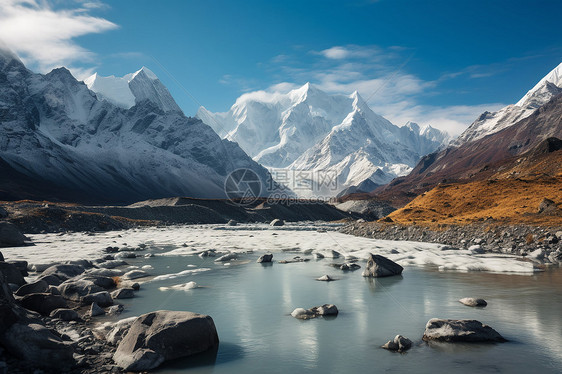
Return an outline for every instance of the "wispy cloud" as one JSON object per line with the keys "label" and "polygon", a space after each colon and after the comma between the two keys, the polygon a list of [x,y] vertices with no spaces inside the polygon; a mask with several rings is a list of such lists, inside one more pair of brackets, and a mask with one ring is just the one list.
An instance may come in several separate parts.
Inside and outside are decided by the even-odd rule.
{"label": "wispy cloud", "polygon": [[[76,76],[90,73],[94,69],[81,65],[85,63],[94,64],[95,54],[79,45],[74,39],[80,36],[95,33],[100,33],[117,28],[117,25],[105,19],[91,15],[92,11],[102,9],[108,5],[98,1],[84,1],[64,2],[67,6],[62,8],[60,1],[55,3],[44,0],[1,0],[0,5],[0,38],[7,46],[18,54],[27,64],[44,72],[61,65],[69,66]],[[79,63],[78,67],[71,68],[75,63]]]}
{"label": "wispy cloud", "polygon": [[457,136],[480,114],[486,110],[492,111],[501,108],[505,104],[495,103],[476,105],[464,105],[444,106],[422,105],[422,98],[433,96],[440,94],[440,84],[447,80],[453,79],[461,75],[470,75],[474,78],[494,73],[500,66],[471,66],[460,72],[447,73],[435,80],[425,80],[409,71],[408,62],[416,55],[414,50],[399,46],[395,46],[384,48],[377,46],[344,45],[336,46],[322,50],[308,52],[313,60],[302,63],[300,59],[285,53],[269,61],[269,69],[274,72],[278,71],[282,81],[255,95],[266,98],[279,92],[286,91],[309,81],[326,92],[349,94],[357,90],[374,110],[398,125],[402,125],[409,121],[415,121],[422,125],[428,124]]}

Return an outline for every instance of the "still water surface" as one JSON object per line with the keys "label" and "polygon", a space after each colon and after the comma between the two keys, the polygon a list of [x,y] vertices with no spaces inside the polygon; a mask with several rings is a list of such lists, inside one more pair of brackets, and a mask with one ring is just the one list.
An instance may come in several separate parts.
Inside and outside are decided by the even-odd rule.
{"label": "still water surface", "polygon": [[[353,373],[357,372],[394,373],[466,373],[561,373],[562,362],[562,268],[532,275],[513,275],[482,273],[441,272],[431,267],[406,267],[403,276],[377,279],[362,278],[361,270],[346,273],[328,266],[333,260],[325,259],[301,263],[264,265],[255,262],[259,256],[258,252],[241,256],[241,261],[227,266],[194,256],[164,256],[128,261],[133,265],[151,264],[155,275],[177,273],[192,268],[208,268],[212,270],[180,277],[144,283],[136,298],[127,301],[126,310],[119,319],[161,309],[189,311],[211,315],[215,322],[221,343],[218,351],[166,364],[158,373]],[[499,331],[510,342],[502,344],[446,344],[428,345],[421,340],[426,322],[433,317],[459,319],[478,319]],[[292,318],[289,312],[298,307],[308,308],[325,303],[335,303],[341,312],[336,318],[320,318],[304,321]],[[378,348],[397,334],[402,334],[415,342],[414,347],[403,355]],[[469,308],[457,302],[461,297],[480,297],[489,301],[486,308]],[[188,291],[159,289],[195,280],[199,287]],[[297,254],[284,252],[274,254],[274,261],[291,258]],[[321,282],[314,279],[328,273],[339,280],[332,282]]]}

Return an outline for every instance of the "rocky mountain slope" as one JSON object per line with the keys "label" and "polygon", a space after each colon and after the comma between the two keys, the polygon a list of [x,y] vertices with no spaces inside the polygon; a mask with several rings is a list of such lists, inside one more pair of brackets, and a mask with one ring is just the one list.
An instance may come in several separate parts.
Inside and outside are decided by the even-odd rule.
{"label": "rocky mountain slope", "polygon": [[[380,185],[388,182],[394,177],[407,174],[422,156],[435,150],[448,142],[448,135],[429,126],[421,128],[416,123],[409,123],[402,127],[395,126],[389,121],[373,112],[357,92],[348,96],[327,94],[309,83],[285,94],[259,92],[242,95],[227,113],[212,113],[202,107],[196,116],[212,127],[223,137],[235,141],[256,161],[267,167],[279,170],[331,170],[337,178],[337,190],[320,192],[334,195],[345,188],[359,185],[367,181]],[[307,178],[312,178],[311,185],[318,186],[320,182],[307,173]]]}
{"label": "rocky mountain slope", "polygon": [[223,198],[225,178],[232,171],[239,168],[247,168],[255,171],[265,184],[269,178],[268,171],[249,158],[236,143],[221,139],[211,128],[198,119],[185,117],[167,90],[153,73],[144,68],[123,78],[92,76],[86,83],[77,81],[66,68],[56,69],[45,75],[30,72],[16,56],[7,51],[0,51],[0,171],[11,177],[1,178],[0,193],[11,198],[25,198],[125,203],[151,198],[185,195],[194,197]]}
{"label": "rocky mountain slope", "polygon": [[408,176],[396,179],[382,189],[374,191],[377,193],[384,192],[388,194],[406,192],[419,194],[430,189],[440,183],[447,183],[474,180],[482,180],[489,177],[490,173],[481,173],[494,165],[504,160],[509,164],[517,161],[517,156],[533,149],[551,137],[562,139],[562,95],[559,95],[524,119],[498,132],[477,140],[469,142],[457,147],[450,147],[440,152],[425,156]]}

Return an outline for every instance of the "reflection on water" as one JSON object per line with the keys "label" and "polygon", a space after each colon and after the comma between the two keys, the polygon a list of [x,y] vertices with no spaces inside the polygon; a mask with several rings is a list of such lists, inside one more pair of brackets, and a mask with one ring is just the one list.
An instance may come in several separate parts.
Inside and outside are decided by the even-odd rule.
{"label": "reflection on water", "polygon": [[[439,272],[432,268],[406,267],[402,276],[375,279],[363,278],[360,271],[345,272],[329,267],[330,259],[290,264],[259,264],[254,262],[261,253],[243,255],[244,264],[227,266],[194,256],[167,256],[133,261],[151,263],[154,274],[177,273],[193,265],[212,269],[183,277],[144,283],[136,299],[127,300],[127,310],[121,318],[158,309],[186,310],[212,315],[221,341],[218,351],[169,363],[160,369],[160,373],[289,373],[409,372],[426,373],[445,372],[454,373],[525,372],[558,373],[562,364],[562,318],[562,268],[528,276],[480,273]],[[421,341],[426,322],[433,317],[461,319],[477,319],[493,327],[511,342],[502,344],[427,344]],[[336,304],[341,313],[335,319],[318,318],[304,321],[292,318],[289,312],[298,307],[308,308],[326,303]],[[414,341],[414,347],[406,354],[400,355],[384,350],[379,347],[397,334],[405,335]],[[490,304],[485,308],[469,308],[457,302],[461,297],[482,297]],[[187,291],[181,290],[159,291],[158,287],[165,287],[192,281],[203,287]],[[318,282],[315,278],[327,273],[339,280],[331,282]],[[275,260],[292,258],[295,254],[275,253]]]}

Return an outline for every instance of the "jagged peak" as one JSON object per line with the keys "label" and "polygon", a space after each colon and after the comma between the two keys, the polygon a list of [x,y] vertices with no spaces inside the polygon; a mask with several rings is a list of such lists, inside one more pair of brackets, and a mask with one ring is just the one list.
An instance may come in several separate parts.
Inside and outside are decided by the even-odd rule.
{"label": "jagged peak", "polygon": [[134,73],[128,75],[123,78],[128,77],[129,77],[129,81],[133,80],[134,79],[138,76],[146,76],[148,79],[153,80],[157,80],[158,78],[151,70],[144,66],[143,67]]}
{"label": "jagged peak", "polygon": [[554,85],[562,89],[562,62],[552,70],[545,76],[530,90],[514,105],[521,107],[525,107],[533,95],[533,94],[542,89],[543,87],[548,86],[548,83],[554,84]]}

